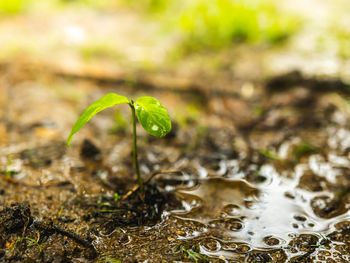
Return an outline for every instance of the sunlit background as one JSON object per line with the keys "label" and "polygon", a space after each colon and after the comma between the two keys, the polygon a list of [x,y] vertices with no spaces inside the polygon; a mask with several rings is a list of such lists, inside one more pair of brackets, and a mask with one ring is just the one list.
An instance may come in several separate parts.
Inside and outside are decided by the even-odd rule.
{"label": "sunlit background", "polygon": [[[4,61],[15,58],[40,60],[44,63],[75,71],[90,70],[102,73],[112,73],[117,70],[130,71],[141,70],[172,71],[182,75],[195,75],[200,71],[211,71],[224,67],[231,67],[233,71],[238,71],[246,63],[262,63],[263,73],[286,71],[292,68],[300,68],[311,74],[330,74],[343,75],[348,78],[350,50],[349,3],[344,0],[329,1],[325,0],[287,1],[259,0],[194,0],[190,1],[158,0],[103,0],[99,1],[81,0],[1,0],[0,5],[0,60]],[[250,60],[242,51],[242,47],[255,58]],[[251,76],[258,73],[252,71]]]}

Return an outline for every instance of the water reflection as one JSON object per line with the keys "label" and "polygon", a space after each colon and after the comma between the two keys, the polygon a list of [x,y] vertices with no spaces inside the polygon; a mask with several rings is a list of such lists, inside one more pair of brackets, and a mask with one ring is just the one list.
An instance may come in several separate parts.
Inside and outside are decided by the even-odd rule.
{"label": "water reflection", "polygon": [[[259,171],[261,175],[268,179],[264,182],[254,185],[242,179],[238,180],[219,178],[207,178],[201,181],[196,187],[186,190],[178,190],[177,193],[183,201],[184,210],[173,211],[173,216],[183,220],[199,222],[207,227],[205,232],[197,233],[196,237],[209,237],[201,241],[202,252],[209,255],[225,255],[230,258],[236,258],[227,254],[228,250],[238,252],[236,244],[247,244],[247,251],[253,254],[257,251],[250,249],[264,249],[281,248],[288,249],[288,244],[302,233],[308,238],[310,234],[316,238],[315,245],[334,229],[334,223],[350,218],[346,213],[337,217],[329,219],[323,219],[316,216],[310,205],[313,198],[319,194],[311,192],[298,188],[299,179],[303,173],[305,167],[297,167],[293,179],[280,176],[271,165],[263,165]],[[182,238],[195,238],[191,234]],[[231,248],[227,248],[227,244],[231,244]],[[325,191],[321,193],[328,194]]]}

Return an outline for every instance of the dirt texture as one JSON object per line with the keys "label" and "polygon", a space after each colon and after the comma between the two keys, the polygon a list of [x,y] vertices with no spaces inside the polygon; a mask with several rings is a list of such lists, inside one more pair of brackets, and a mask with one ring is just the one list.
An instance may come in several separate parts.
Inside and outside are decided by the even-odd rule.
{"label": "dirt texture", "polygon": [[[76,78],[54,73],[20,61],[0,68],[6,79],[1,85],[0,124],[0,262],[119,262],[208,262],[279,262],[283,263],[318,262],[349,262],[349,231],[350,183],[349,160],[350,138],[348,93],[349,85],[338,79],[311,77],[295,71],[267,79],[249,88],[255,91],[249,96],[238,87],[226,88],[217,93],[214,89],[191,89],[192,85],[182,87],[185,92],[150,85],[145,93],[143,84],[105,81],[88,76]],[[65,147],[65,139],[76,118],[87,105],[109,91],[133,97],[144,95],[155,96],[168,108],[173,120],[173,131],[162,140],[150,136],[138,128],[140,168],[146,183],[145,194],[140,193],[137,186],[132,161],[131,128],[119,124],[114,111],[103,111],[76,135],[70,148]],[[129,109],[120,107],[117,112],[126,122],[130,122]],[[157,78],[151,74],[148,79]]]}

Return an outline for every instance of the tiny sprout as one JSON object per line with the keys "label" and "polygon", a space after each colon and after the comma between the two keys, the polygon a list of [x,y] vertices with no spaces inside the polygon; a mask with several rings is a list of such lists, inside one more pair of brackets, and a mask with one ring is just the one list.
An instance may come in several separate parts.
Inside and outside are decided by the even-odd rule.
{"label": "tiny sprout", "polygon": [[136,125],[136,116],[144,129],[151,135],[161,138],[171,131],[171,121],[166,109],[159,101],[152,97],[146,96],[138,98],[136,101],[130,100],[124,96],[113,93],[109,93],[104,96],[90,105],[78,119],[75,123],[67,139],[67,146],[70,145],[73,135],[79,131],[92,117],[104,109],[109,108],[118,104],[127,104],[130,106],[132,114],[133,134],[133,156],[135,169],[140,191],[143,192],[143,181],[141,177],[137,155]]}
{"label": "tiny sprout", "polygon": [[101,262],[114,263],[121,263],[121,261],[116,259],[108,258],[104,260]]}
{"label": "tiny sprout", "polygon": [[26,246],[29,247],[33,245],[36,245],[39,249],[40,253],[41,253],[43,249],[42,246],[38,243],[39,242],[31,238],[27,237],[20,237],[22,238],[18,238],[15,242],[13,246],[13,250],[19,241],[20,243],[23,240],[27,240],[31,242]]}
{"label": "tiny sprout", "polygon": [[121,198],[121,197],[118,193],[114,193],[114,202],[118,202]]}
{"label": "tiny sprout", "polygon": [[187,254],[189,258],[193,259],[196,263],[203,262],[209,262],[206,256],[200,253],[196,252],[191,249],[188,250],[184,248],[182,248],[182,250],[183,254]]}

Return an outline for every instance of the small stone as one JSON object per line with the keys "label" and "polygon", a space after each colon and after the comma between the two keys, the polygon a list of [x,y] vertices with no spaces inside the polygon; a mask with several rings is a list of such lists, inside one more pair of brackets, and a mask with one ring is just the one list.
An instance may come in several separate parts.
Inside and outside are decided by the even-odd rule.
{"label": "small stone", "polygon": [[175,233],[181,236],[185,236],[187,234],[183,231],[178,230],[174,232],[177,232]]}

